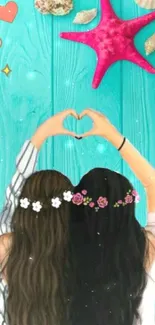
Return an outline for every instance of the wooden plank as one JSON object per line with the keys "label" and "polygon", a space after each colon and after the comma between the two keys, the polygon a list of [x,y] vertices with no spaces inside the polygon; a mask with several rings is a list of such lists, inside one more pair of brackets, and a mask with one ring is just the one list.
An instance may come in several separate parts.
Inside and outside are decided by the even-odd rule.
{"label": "wooden plank", "polygon": [[[4,68],[5,64],[9,64],[12,72],[8,78],[2,72],[0,75],[0,185],[0,207],[4,200],[5,189],[10,180],[15,168],[15,158],[25,140],[31,137],[37,126],[52,113],[52,104],[51,75],[52,68],[51,64],[52,34],[52,18],[39,14],[35,8],[32,1],[28,1],[26,5],[22,0],[18,0],[19,12],[15,21],[11,24],[0,21],[1,37],[3,41],[3,45],[0,51],[0,69]],[[50,141],[44,147],[41,153],[39,161],[39,168],[47,168],[52,166],[52,155],[49,154],[51,146]]]}
{"label": "wooden plank", "polygon": [[[155,113],[154,109],[155,105],[155,97],[154,93],[155,85],[155,75],[149,74],[140,68],[128,62],[124,62],[122,68],[123,73],[122,76],[122,109],[123,131],[124,134],[147,159],[155,166],[155,138],[154,125]],[[141,201],[137,208],[136,214],[138,219],[142,225],[146,225],[146,199],[144,190],[139,181],[135,177],[127,165],[124,162],[123,167],[123,172],[131,181],[139,192],[141,197]],[[133,1],[122,3],[122,15],[124,19],[128,19],[148,13],[149,11],[140,9]],[[144,43],[147,38],[153,34],[155,23],[153,23],[146,27],[136,36],[135,41],[136,46],[141,53],[146,57],[144,49]],[[146,58],[153,63],[155,55]]]}
{"label": "wooden plank", "polygon": [[[66,17],[54,19],[53,34],[54,39],[53,50],[53,64],[55,72],[53,76],[53,97],[54,113],[61,111],[68,107],[73,107],[79,112],[87,107],[91,107],[105,113],[120,130],[121,128],[121,111],[120,72],[120,62],[111,68],[105,77],[100,87],[96,90],[92,89],[91,84],[96,65],[96,56],[93,50],[81,44],[59,39],[59,33],[63,31],[81,31],[91,29],[99,22],[100,15],[89,25],[80,27],[72,25],[73,18],[78,11],[85,9],[91,9],[97,7],[100,11],[99,1],[95,1],[91,0],[86,4],[84,0],[75,0],[75,9],[71,14]],[[102,166],[121,171],[121,161],[119,155],[113,147],[102,139],[93,137],[84,140],[78,141],[68,137],[55,137],[54,156],[54,167],[70,177],[74,184],[78,182],[81,176],[86,173],[90,168]],[[72,118],[68,118],[65,125],[70,129],[75,131],[81,133],[87,130],[91,127],[91,122],[87,119],[77,123]],[[120,1],[116,0],[111,0],[118,15],[120,12]]]}

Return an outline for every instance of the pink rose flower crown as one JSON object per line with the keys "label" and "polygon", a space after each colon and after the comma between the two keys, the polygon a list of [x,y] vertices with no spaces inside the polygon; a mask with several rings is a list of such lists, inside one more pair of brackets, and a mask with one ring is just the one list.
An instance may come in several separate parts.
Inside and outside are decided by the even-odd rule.
{"label": "pink rose flower crown", "polygon": [[[91,207],[89,208],[94,208],[96,212],[100,209],[103,209],[107,207],[109,203],[107,197],[100,196],[95,203],[92,198],[87,195],[87,190],[82,190],[81,193],[77,193],[73,195],[72,202],[74,204],[78,206],[82,205],[87,206]],[[118,201],[114,203],[113,207],[116,208],[120,207],[121,206],[125,206],[128,204],[135,203],[139,203],[140,199],[140,197],[136,190],[129,190],[126,194],[124,200],[118,200]]]}

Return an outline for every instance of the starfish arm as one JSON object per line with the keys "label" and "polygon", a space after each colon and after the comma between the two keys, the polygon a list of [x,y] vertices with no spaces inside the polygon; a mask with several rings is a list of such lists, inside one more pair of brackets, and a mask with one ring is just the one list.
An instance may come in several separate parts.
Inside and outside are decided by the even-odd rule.
{"label": "starfish arm", "polygon": [[116,15],[111,5],[110,0],[100,0],[101,2],[102,16],[102,17],[106,15],[112,14],[112,15],[116,16]]}
{"label": "starfish arm", "polygon": [[98,61],[96,69],[93,80],[92,85],[92,86],[94,89],[98,88],[100,84],[102,79],[111,65],[115,62],[111,61],[108,59],[106,60],[105,58],[104,63],[102,58],[101,58],[102,59],[98,59]]}
{"label": "starfish arm", "polygon": [[145,70],[150,73],[151,73],[155,74],[155,68],[140,54],[137,50],[133,44],[131,51],[127,52],[124,58],[124,59],[129,61],[137,65],[138,65]]}
{"label": "starfish arm", "polygon": [[60,35],[61,38],[68,40],[82,43],[86,43],[86,39],[85,34],[87,33],[83,32],[62,32]]}
{"label": "starfish arm", "polygon": [[154,20],[155,20],[155,11],[153,12],[152,12],[144,16],[134,19],[128,21],[127,24],[130,29],[130,31],[133,36],[141,30],[141,29]]}

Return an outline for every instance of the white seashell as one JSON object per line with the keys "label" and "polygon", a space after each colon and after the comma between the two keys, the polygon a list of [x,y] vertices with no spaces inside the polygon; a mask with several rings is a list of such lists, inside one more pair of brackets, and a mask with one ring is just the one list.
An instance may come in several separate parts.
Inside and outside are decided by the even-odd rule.
{"label": "white seashell", "polygon": [[151,37],[146,40],[145,45],[145,49],[146,55],[150,55],[151,53],[155,52],[155,35],[154,33]]}
{"label": "white seashell", "polygon": [[155,0],[135,0],[136,4],[143,8],[148,9],[155,9]]}
{"label": "white seashell", "polygon": [[80,12],[77,13],[73,22],[75,24],[87,24],[91,22],[97,15],[97,9],[93,9],[89,10],[84,10]]}

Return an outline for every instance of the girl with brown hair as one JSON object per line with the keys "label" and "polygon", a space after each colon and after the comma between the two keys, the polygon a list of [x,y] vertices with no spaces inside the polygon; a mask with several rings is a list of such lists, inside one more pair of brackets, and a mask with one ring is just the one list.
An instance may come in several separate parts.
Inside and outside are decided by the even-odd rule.
{"label": "girl with brown hair", "polygon": [[0,324],[19,325],[32,325],[67,324],[68,318],[68,293],[65,284],[67,280],[69,272],[69,249],[70,245],[69,230],[70,204],[68,204],[72,199],[73,186],[68,178],[59,172],[52,170],[46,170],[33,173],[36,164],[38,152],[44,141],[49,137],[62,134],[66,135],[75,136],[74,132],[70,132],[63,127],[64,120],[68,115],[72,115],[77,119],[77,114],[72,110],[67,110],[52,117],[40,126],[30,141],[26,141],[17,159],[17,167],[16,172],[6,192],[6,204],[0,217],[1,220],[0,253],[1,277],[0,290],[1,299],[0,304]]}

